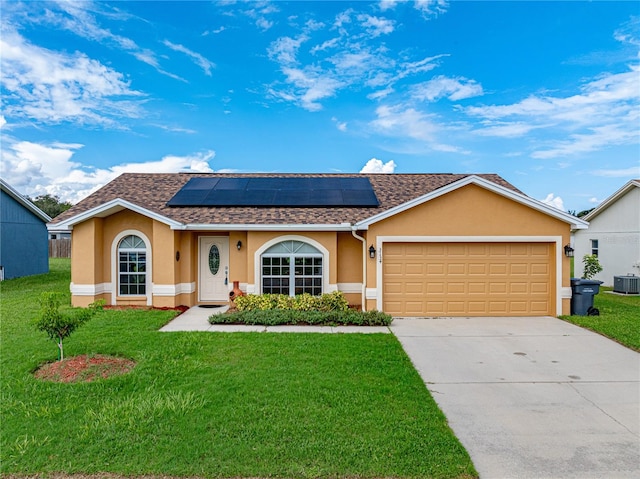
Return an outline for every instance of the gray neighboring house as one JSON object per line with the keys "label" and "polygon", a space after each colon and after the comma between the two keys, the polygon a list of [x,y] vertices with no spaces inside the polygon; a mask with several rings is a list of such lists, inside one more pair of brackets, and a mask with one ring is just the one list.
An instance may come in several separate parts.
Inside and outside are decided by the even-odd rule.
{"label": "gray neighboring house", "polygon": [[0,177],[0,279],[8,279],[49,272],[48,253],[48,233],[46,224],[52,219],[12,187]]}
{"label": "gray neighboring house", "polygon": [[574,269],[576,278],[583,274],[583,266],[582,259],[585,254],[596,254],[603,269],[594,279],[603,281],[605,286],[613,286],[614,276],[640,275],[640,179],[635,179],[628,182],[582,219],[589,222],[588,229],[574,231],[575,264]]}

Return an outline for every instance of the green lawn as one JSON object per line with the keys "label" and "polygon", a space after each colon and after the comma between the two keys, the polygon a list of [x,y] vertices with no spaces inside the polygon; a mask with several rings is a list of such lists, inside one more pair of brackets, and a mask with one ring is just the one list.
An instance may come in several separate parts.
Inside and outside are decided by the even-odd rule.
{"label": "green lawn", "polygon": [[610,338],[634,350],[640,351],[640,296],[627,296],[609,293],[613,289],[600,287],[600,293],[594,296],[594,307],[598,308],[601,316],[561,316],[561,318],[580,326],[592,330]]}
{"label": "green lawn", "polygon": [[169,311],[106,311],[99,314],[65,341],[65,356],[98,353],[133,358],[138,364],[130,374],[90,383],[64,384],[37,381],[31,373],[39,364],[56,359],[57,345],[30,324],[38,310],[37,298],[42,291],[58,290],[68,295],[69,260],[52,260],[50,274],[1,282],[0,473],[5,474],[29,474],[55,472],[216,477],[359,477],[471,478],[478,475],[394,335],[230,333],[161,333],[156,330],[174,315]]}

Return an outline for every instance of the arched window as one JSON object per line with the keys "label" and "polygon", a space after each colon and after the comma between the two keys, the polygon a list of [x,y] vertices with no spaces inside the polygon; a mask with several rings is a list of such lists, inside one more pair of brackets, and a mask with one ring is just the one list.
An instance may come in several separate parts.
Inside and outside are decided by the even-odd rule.
{"label": "arched window", "polygon": [[145,243],[141,238],[135,235],[128,235],[123,238],[118,245],[118,291],[120,296],[134,296],[146,295],[146,277],[147,255]]}
{"label": "arched window", "polygon": [[262,278],[262,293],[287,294],[291,296],[306,293],[317,295],[322,294],[323,274],[323,255],[319,250],[309,244],[300,241],[288,240],[276,244],[267,249],[261,256]]}

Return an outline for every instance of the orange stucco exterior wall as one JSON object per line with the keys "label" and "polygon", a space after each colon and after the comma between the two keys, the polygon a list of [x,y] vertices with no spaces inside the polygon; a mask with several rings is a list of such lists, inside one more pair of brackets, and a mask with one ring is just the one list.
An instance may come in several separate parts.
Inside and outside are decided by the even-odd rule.
{"label": "orange stucco exterior wall", "polygon": [[[84,294],[72,294],[73,305],[84,306],[101,297],[108,303],[147,305],[147,298],[114,297],[113,258],[117,238],[125,231],[139,231],[150,241],[152,283],[158,289],[174,288],[175,294],[153,294],[153,306],[174,307],[180,305],[192,306],[197,303],[198,279],[198,237],[203,236],[229,236],[229,284],[235,281],[258,288],[259,278],[255,277],[255,255],[267,242],[293,235],[303,240],[307,238],[319,243],[328,253],[328,281],[330,285],[346,284],[353,288],[362,287],[363,255],[366,267],[366,288],[377,288],[376,259],[368,258],[369,245],[377,245],[378,236],[547,236],[562,237],[562,244],[569,243],[570,228],[568,224],[475,185],[469,185],[374,224],[368,230],[357,232],[366,239],[364,256],[363,243],[348,232],[319,231],[315,232],[234,231],[209,232],[175,231],[165,224],[130,211],[125,210],[104,218],[94,218],[76,225],[73,230],[72,253],[72,282],[74,286],[84,288]],[[562,286],[569,287],[569,259],[562,255]],[[362,304],[362,293],[350,291],[346,296],[353,305]],[[569,314],[569,300],[563,300],[562,314]],[[375,299],[365,301],[367,309],[375,309]],[[85,292],[95,289],[95,295]]]}

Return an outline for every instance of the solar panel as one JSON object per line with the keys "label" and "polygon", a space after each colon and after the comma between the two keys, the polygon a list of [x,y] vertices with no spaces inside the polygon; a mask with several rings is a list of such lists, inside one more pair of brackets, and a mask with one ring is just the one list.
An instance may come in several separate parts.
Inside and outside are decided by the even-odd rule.
{"label": "solar panel", "polygon": [[168,202],[167,206],[205,206],[218,207],[241,206],[266,207],[377,207],[379,203],[369,179],[365,177],[234,177],[212,178],[197,177],[189,180]]}

